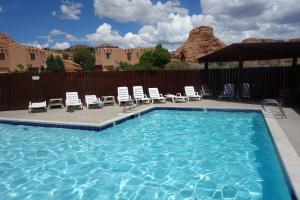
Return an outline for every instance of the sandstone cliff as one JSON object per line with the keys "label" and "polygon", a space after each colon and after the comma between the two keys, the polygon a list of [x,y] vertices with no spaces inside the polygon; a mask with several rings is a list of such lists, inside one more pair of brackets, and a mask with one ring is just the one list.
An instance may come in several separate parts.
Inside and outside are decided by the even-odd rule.
{"label": "sandstone cliff", "polygon": [[180,47],[176,50],[175,54],[175,58],[182,60],[189,60],[194,61],[198,58],[202,56],[213,52],[225,47],[226,45],[216,37],[215,37],[213,32],[213,28],[205,26],[199,26],[201,27],[194,28],[190,33],[187,41]]}

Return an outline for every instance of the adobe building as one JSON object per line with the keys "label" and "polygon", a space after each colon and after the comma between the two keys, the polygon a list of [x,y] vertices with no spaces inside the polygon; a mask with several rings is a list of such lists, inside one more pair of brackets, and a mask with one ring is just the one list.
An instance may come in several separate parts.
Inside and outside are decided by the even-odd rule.
{"label": "adobe building", "polygon": [[48,56],[48,52],[44,50],[34,47],[27,46],[19,44],[14,41],[6,35],[4,33],[0,33],[0,73],[6,73],[10,71],[14,71],[15,70],[17,65],[23,65],[25,69],[26,69],[28,65],[32,65],[32,67],[37,70],[35,71],[40,71],[41,68],[43,68]]}
{"label": "adobe building", "polygon": [[96,58],[96,60],[95,64],[98,70],[104,71],[108,70],[107,68],[111,66],[116,67],[118,66],[120,62],[125,62],[132,65],[139,63],[140,56],[146,51],[152,50],[152,48],[130,48],[124,49],[117,46],[113,46],[109,44],[103,44],[96,48],[95,54]]}

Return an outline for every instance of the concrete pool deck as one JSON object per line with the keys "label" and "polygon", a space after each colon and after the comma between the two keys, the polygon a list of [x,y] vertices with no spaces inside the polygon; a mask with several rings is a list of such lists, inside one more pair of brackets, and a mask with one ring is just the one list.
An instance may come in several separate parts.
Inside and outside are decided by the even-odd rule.
{"label": "concrete pool deck", "polygon": [[[257,109],[261,109],[261,105],[257,104],[242,103],[222,101],[212,100],[204,100],[200,101],[195,101],[184,103],[174,103],[158,104],[142,105],[124,113],[123,108],[116,105],[114,106],[106,106],[102,109],[90,109],[76,110],[73,112],[66,112],[66,108],[60,109],[50,109],[46,112],[36,113],[28,113],[28,110],[8,111],[0,112],[0,119],[26,121],[34,121],[52,123],[58,123],[79,124],[97,126],[113,121],[117,118],[121,118],[152,107],[188,107],[211,108],[228,108]],[[288,119],[285,119],[271,115],[265,113],[265,117],[268,124],[277,147],[281,156],[281,157],[296,193],[297,197],[300,198],[300,133],[300,115],[291,108],[283,108]],[[275,111],[277,108],[272,107],[271,109]]]}

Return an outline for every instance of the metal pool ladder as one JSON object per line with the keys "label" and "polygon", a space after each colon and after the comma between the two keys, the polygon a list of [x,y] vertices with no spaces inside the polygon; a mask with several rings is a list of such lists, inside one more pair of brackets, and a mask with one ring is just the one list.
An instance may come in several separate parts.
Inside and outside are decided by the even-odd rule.
{"label": "metal pool ladder", "polygon": [[279,102],[277,100],[273,99],[266,99],[262,101],[262,104],[261,104],[264,111],[273,115],[275,114],[279,114],[274,112],[273,112],[265,108],[266,105],[276,105],[278,108],[280,112],[284,119],[286,119],[287,118],[282,108],[283,102],[283,100]]}
{"label": "metal pool ladder", "polygon": [[132,109],[137,107],[139,105],[137,104],[134,106],[133,107],[134,104],[132,100],[127,100],[124,106],[123,107],[123,111],[124,113],[129,110],[133,110]]}

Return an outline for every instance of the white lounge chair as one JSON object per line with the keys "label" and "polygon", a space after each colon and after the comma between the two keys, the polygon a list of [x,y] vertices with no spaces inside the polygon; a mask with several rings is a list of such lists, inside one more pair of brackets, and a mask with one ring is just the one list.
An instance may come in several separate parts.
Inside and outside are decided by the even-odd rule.
{"label": "white lounge chair", "polygon": [[86,106],[89,110],[90,106],[94,106],[93,105],[98,107],[103,108],[103,103],[100,98],[97,98],[96,95],[85,95],[85,100]]}
{"label": "white lounge chair", "polygon": [[43,110],[47,111],[47,106],[46,101],[42,101],[44,102],[29,102],[29,104],[28,109],[30,113],[32,113],[34,109],[45,109]]}
{"label": "white lounge chair", "polygon": [[165,103],[166,101],[165,97],[163,97],[163,95],[159,93],[158,88],[148,88],[149,95],[152,103],[155,103],[153,102],[157,101]]}
{"label": "white lounge chair", "polygon": [[248,83],[243,83],[242,86],[242,97],[245,98],[250,98],[250,84]]}
{"label": "white lounge chair", "polygon": [[70,106],[75,107],[80,107],[78,108],[83,109],[83,105],[81,101],[78,97],[78,93],[76,92],[67,92],[66,94],[66,98],[65,102],[67,110],[68,110]]}
{"label": "white lounge chair", "polygon": [[146,96],[148,95],[145,95],[143,91],[143,87],[141,86],[133,86],[133,97],[136,102],[136,105],[140,100],[142,103],[147,102],[145,103],[150,103],[150,99]]}
{"label": "white lounge chair", "polygon": [[234,93],[235,89],[235,85],[231,83],[228,83],[224,85],[224,88],[221,94],[218,98],[220,99],[223,98],[229,98],[233,99],[234,97],[235,91]]}
{"label": "white lounge chair", "polygon": [[128,88],[126,87],[118,87],[117,90],[118,90],[118,94],[117,98],[119,106],[123,103],[132,103],[132,101],[131,97],[128,92]]}
{"label": "white lounge chair", "polygon": [[200,101],[202,97],[202,95],[199,95],[197,91],[196,93],[193,86],[185,86],[185,94],[188,100],[198,100]]}

